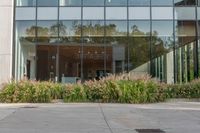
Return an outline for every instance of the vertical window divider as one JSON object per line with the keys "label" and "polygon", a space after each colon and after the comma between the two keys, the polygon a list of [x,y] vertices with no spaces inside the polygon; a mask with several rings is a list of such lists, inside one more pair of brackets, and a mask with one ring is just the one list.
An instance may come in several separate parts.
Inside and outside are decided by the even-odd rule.
{"label": "vertical window divider", "polygon": [[13,33],[12,42],[13,40],[12,47],[12,79],[13,77],[15,81],[16,79],[16,75],[17,77],[16,71],[14,70],[16,70],[15,66],[16,68],[16,61],[15,57],[16,51],[15,52],[16,48],[16,21],[15,20],[16,16],[15,18],[16,14],[16,9],[17,5],[15,0],[13,2],[14,7],[13,10],[13,30],[12,28]]}
{"label": "vertical window divider", "polygon": [[83,46],[83,42],[84,44],[83,39],[83,0],[81,0],[81,59],[80,57],[81,63],[81,82],[83,82],[83,77],[84,79],[83,74],[83,60],[84,53],[83,49],[84,51]]}
{"label": "vertical window divider", "polygon": [[57,82],[58,82],[60,78],[59,75],[59,66],[60,62],[59,64],[60,59],[59,54],[59,50],[60,46],[59,48],[60,43],[59,38],[60,40],[59,36],[60,28],[59,18],[60,20],[59,16],[60,12],[59,14],[60,4],[60,0],[58,0],[57,13],[57,27],[58,25],[57,29],[58,27],[57,31],[58,31],[57,35],[58,39],[57,37],[57,43],[55,44],[57,44],[56,48],[57,46],[57,50],[56,54],[57,52],[56,56],[57,54],[56,63],[56,70]]}
{"label": "vertical window divider", "polygon": [[199,77],[199,60],[198,53],[199,55],[198,48],[198,41],[199,35],[198,28],[199,30],[198,21],[198,0],[195,0],[196,4],[195,9],[196,17],[195,15],[196,19],[196,31],[195,29],[196,35],[196,39],[194,49],[194,68],[195,66],[194,71],[194,77],[197,78]]}
{"label": "vertical window divider", "polygon": [[173,67],[174,71],[174,83],[177,83],[177,77],[178,79],[177,74],[178,74],[177,71],[178,65],[177,67],[177,63],[176,48],[176,43],[175,28],[175,11],[174,0],[173,1],[173,45],[174,43],[173,50],[173,60],[174,64],[173,65],[174,69]]}
{"label": "vertical window divider", "polygon": [[37,49],[38,45],[38,22],[37,17],[38,19],[37,15],[38,17],[38,0],[36,0],[36,6],[35,4],[36,12],[35,25],[35,29],[36,27],[35,31],[36,43],[35,42],[36,48],[36,55],[35,59],[36,63],[35,62],[36,67],[35,65],[35,70],[36,80],[38,77],[38,72],[37,74],[38,67],[37,69],[38,64],[37,66],[38,61],[37,63],[38,57]]}
{"label": "vertical window divider", "polygon": [[153,72],[152,74],[153,70],[153,66],[152,62],[153,64],[152,59],[152,0],[150,0],[150,42],[149,46],[150,44],[149,50],[150,48],[150,54],[149,52],[150,58],[149,57],[150,60],[150,73],[152,76]]}
{"label": "vertical window divider", "polygon": [[127,55],[126,59],[127,57],[127,69],[126,67],[127,72],[131,71],[129,70],[130,60],[130,41],[129,28],[130,28],[129,25],[129,0],[127,0],[127,43],[126,41],[127,45],[126,43],[127,47],[128,51],[127,49],[128,52]]}
{"label": "vertical window divider", "polygon": [[106,0],[104,0],[104,73],[106,76],[107,70],[106,72],[107,66],[107,54],[106,41]]}

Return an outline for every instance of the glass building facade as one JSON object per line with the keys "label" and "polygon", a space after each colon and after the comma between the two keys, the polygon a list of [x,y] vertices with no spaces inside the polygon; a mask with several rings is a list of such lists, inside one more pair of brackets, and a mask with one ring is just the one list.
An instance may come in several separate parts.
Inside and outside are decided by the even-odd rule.
{"label": "glass building facade", "polygon": [[15,52],[15,79],[21,79],[25,74],[29,79],[44,80],[50,80],[62,82],[74,82],[81,80],[97,79],[106,75],[127,72],[144,73],[148,73],[164,82],[175,83],[188,82],[200,76],[200,44],[199,40],[200,36],[200,0],[16,0],[15,5],[15,42],[14,46]]}

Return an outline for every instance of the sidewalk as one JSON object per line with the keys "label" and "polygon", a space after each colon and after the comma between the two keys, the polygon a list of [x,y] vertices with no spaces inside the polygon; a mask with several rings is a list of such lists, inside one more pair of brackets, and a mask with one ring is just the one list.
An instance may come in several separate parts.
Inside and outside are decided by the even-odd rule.
{"label": "sidewalk", "polygon": [[200,103],[196,102],[172,102],[170,103],[164,103],[141,105],[119,104],[94,104],[90,103],[80,104],[0,104],[0,133],[137,133],[135,129],[160,129],[168,133],[199,133],[200,129]]}

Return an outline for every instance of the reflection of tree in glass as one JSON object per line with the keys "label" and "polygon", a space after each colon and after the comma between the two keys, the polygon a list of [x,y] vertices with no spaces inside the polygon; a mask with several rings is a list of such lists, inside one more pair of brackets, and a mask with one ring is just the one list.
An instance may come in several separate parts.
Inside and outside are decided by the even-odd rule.
{"label": "reflection of tree in glass", "polygon": [[131,65],[132,65],[130,69],[133,69],[149,61],[150,59],[150,48],[149,50],[150,42],[150,38],[145,36],[141,37],[134,37],[130,38],[129,50],[130,55],[130,59]]}
{"label": "reflection of tree in glass", "polygon": [[103,36],[104,34],[104,26],[103,26],[100,24],[94,24],[94,25],[91,23],[87,25],[83,25],[83,32],[84,36],[101,36],[99,35]]}
{"label": "reflection of tree in glass", "polygon": [[31,26],[31,27],[26,29],[26,35],[29,36],[35,36],[36,34],[36,26]]}
{"label": "reflection of tree in glass", "polygon": [[131,66],[132,64],[131,69],[133,69],[149,61],[150,59],[149,49],[150,43],[150,36],[149,38],[150,33],[146,32],[148,33],[143,32],[139,30],[138,26],[135,25],[131,27],[130,35],[135,36],[131,38],[130,39],[130,45],[129,43],[130,49],[130,56]]}
{"label": "reflection of tree in glass", "polygon": [[[149,61],[150,59],[150,32],[144,32],[139,29],[137,25],[135,25],[131,27],[130,35],[134,37],[131,37],[130,40],[130,45],[129,43],[130,49],[130,60],[132,63],[131,69],[133,69]],[[155,30],[152,34],[152,39],[151,37],[152,45],[152,58],[155,58],[160,56],[164,54],[169,52],[169,50],[168,48],[170,44],[173,44],[173,40],[170,37],[165,40],[163,38],[159,37],[157,32]]]}
{"label": "reflection of tree in glass", "polygon": [[157,31],[153,31],[151,40],[152,42],[151,41],[152,45],[152,58],[156,58],[169,52],[170,52],[170,51],[173,46],[173,37],[168,36],[167,38],[167,36],[163,37],[159,37],[158,34],[158,32]]}
{"label": "reflection of tree in glass", "polygon": [[150,32],[146,32],[146,33],[139,30],[138,26],[136,25],[135,25],[131,27],[132,32],[131,30],[130,35],[139,36],[150,36]]}
{"label": "reflection of tree in glass", "polygon": [[58,24],[59,30],[59,34],[62,35],[66,35],[66,28],[68,28],[64,25],[62,21]]}

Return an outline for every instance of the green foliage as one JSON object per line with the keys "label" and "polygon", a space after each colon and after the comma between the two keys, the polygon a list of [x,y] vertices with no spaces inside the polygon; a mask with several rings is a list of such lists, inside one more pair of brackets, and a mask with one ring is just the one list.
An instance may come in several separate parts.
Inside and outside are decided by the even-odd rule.
{"label": "green foliage", "polygon": [[193,81],[189,83],[181,84],[169,85],[166,87],[165,92],[167,98],[191,98],[189,99],[196,98],[200,98],[200,80],[196,80],[194,81]]}
{"label": "green foliage", "polygon": [[114,75],[98,81],[88,81],[82,84],[65,84],[67,85],[57,83],[47,82],[37,82],[27,81],[13,82],[6,84],[0,92],[0,102],[7,103],[47,103],[51,102],[56,99],[62,99],[66,102],[94,102],[117,103],[148,103],[161,102],[168,98],[200,98],[200,80],[196,80],[190,83],[169,85],[162,83],[157,82],[153,80],[147,76],[139,76],[135,77],[131,75],[123,75],[119,76]]}
{"label": "green foliage", "polygon": [[86,102],[87,100],[87,96],[85,90],[82,85],[73,85],[69,87],[69,85],[67,88],[64,95],[64,101],[67,102]]}
{"label": "green foliage", "polygon": [[64,90],[64,89],[63,85],[59,84],[55,84],[51,82],[36,82],[26,81],[22,81],[15,83],[13,80],[12,82],[6,85],[5,86],[0,93],[0,102],[7,103],[46,103],[51,102],[52,99],[56,99],[63,98]]}

